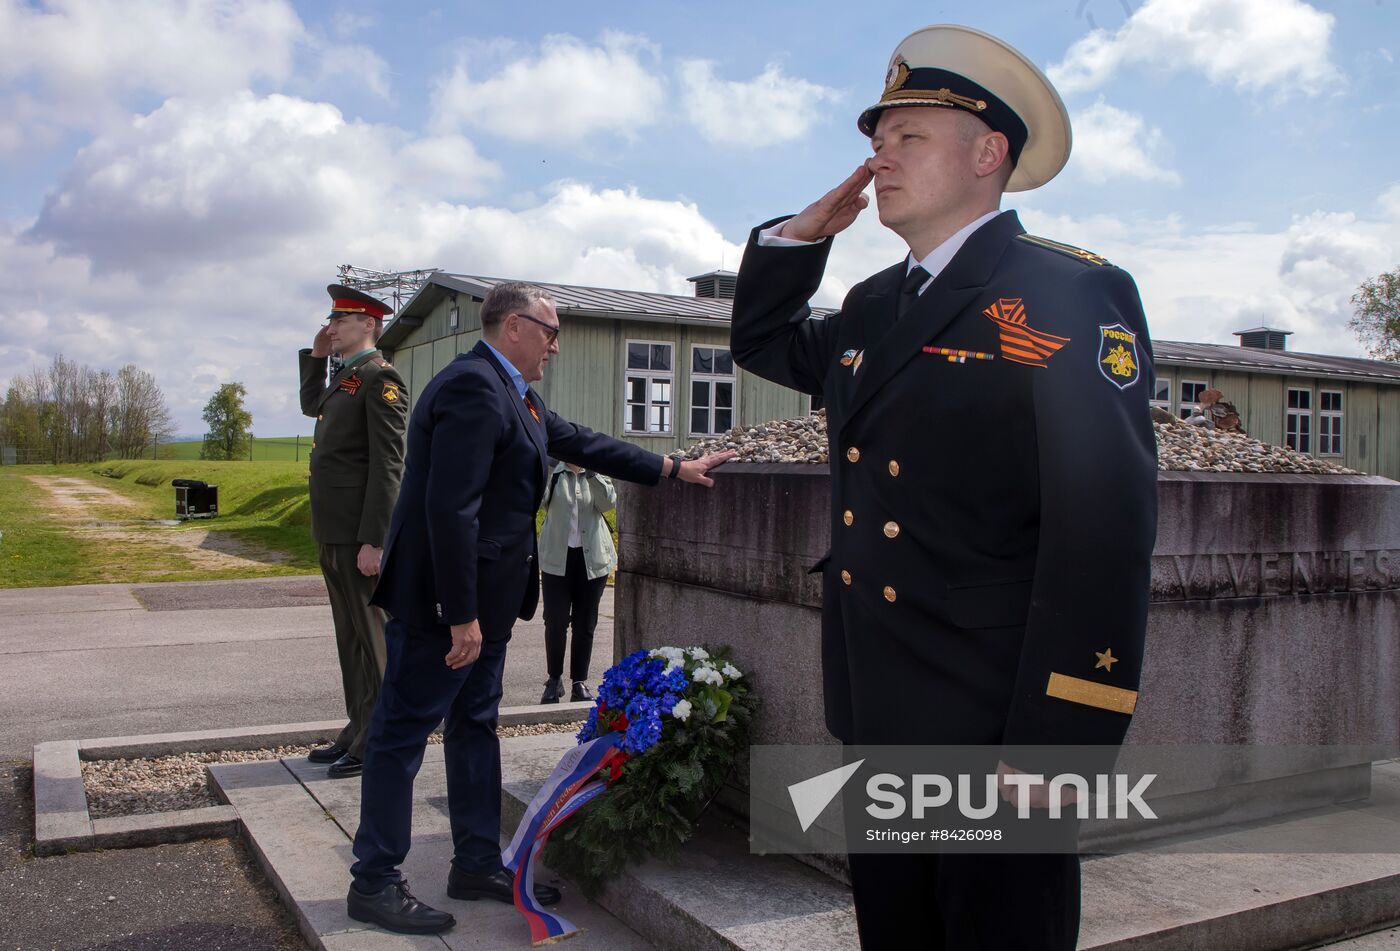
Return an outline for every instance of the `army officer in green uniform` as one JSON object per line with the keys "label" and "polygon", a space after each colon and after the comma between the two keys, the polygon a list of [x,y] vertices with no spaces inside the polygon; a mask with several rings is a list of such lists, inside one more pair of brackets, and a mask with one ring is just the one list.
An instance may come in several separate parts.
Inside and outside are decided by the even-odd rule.
{"label": "army officer in green uniform", "polygon": [[[327,289],[333,301],[328,324],[318,332],[311,348],[300,350],[301,407],[304,414],[317,418],[310,467],[312,526],[331,605],[349,722],[332,744],[310,751],[312,762],[329,763],[330,777],[359,776],[370,720],[385,669],[384,617],[369,601],[379,572],[382,550],[403,472],[408,396],[402,378],[375,347],[385,317],[393,312],[382,301],[348,287],[332,284]],[[334,352],[343,365],[327,382],[327,361]]]}

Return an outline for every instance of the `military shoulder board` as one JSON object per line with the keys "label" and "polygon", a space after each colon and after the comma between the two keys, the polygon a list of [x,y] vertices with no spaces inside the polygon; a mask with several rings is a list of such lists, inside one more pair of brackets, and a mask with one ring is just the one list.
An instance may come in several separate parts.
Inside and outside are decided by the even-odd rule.
{"label": "military shoulder board", "polygon": [[383,358],[378,356],[372,358],[372,362],[381,368],[392,367],[391,363]]}
{"label": "military shoulder board", "polygon": [[1110,265],[1109,261],[1102,256],[1073,246],[1042,237],[1028,234],[1017,235],[1017,239],[1025,242],[1070,256],[1089,264],[1100,266]]}

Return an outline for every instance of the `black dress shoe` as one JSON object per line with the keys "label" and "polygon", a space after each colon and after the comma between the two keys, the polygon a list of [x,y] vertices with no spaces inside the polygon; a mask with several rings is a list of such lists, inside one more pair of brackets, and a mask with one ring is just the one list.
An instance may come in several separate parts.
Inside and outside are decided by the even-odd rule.
{"label": "black dress shoe", "polygon": [[[450,868],[447,889],[448,897],[460,900],[474,900],[486,898],[513,904],[513,876],[508,870],[501,869],[489,875],[476,875],[465,873],[454,864]],[[562,898],[560,890],[552,886],[537,883],[534,887],[534,896],[541,905],[554,905]]]}
{"label": "black dress shoe", "polygon": [[331,778],[347,778],[361,775],[363,763],[361,759],[347,753],[335,761],[328,769],[327,775]]}
{"label": "black dress shoe", "polygon": [[308,753],[307,758],[310,762],[320,764],[327,764],[335,762],[347,753],[347,748],[336,744],[314,748]]}
{"label": "black dress shoe", "polygon": [[544,689],[540,702],[542,704],[558,703],[562,697],[563,693],[561,678],[557,677],[551,677],[545,682]]}
{"label": "black dress shoe", "polygon": [[362,894],[351,885],[347,898],[347,914],[354,920],[377,925],[390,931],[407,934],[437,934],[455,926],[455,917],[449,913],[437,910],[417,900],[409,891],[404,880],[383,887],[380,892],[370,895]]}
{"label": "black dress shoe", "polygon": [[594,699],[586,682],[584,681],[573,681],[571,691],[571,702],[590,701]]}

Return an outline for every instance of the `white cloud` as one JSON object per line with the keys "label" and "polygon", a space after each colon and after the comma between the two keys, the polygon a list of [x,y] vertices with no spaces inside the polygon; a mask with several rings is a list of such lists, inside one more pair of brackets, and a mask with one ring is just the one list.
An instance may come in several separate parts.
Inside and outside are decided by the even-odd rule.
{"label": "white cloud", "polygon": [[1101,88],[1122,68],[1139,64],[1170,72],[1188,69],[1199,71],[1212,82],[1254,93],[1270,90],[1282,99],[1292,94],[1311,96],[1331,92],[1341,80],[1340,72],[1330,59],[1330,45],[1335,18],[1299,0],[1147,0],[1115,33],[1097,29],[1073,44],[1063,62],[1050,68],[1049,75],[1065,94]]}
{"label": "white cloud", "polygon": [[[292,72],[295,47],[306,35],[300,20],[286,0],[211,0],[199,3],[178,3],[171,0],[48,0],[35,7],[20,0],[0,0],[0,83],[32,85],[42,109],[26,110],[21,129],[24,137],[35,136],[41,144],[52,140],[62,128],[89,128],[123,116],[119,104],[132,94],[178,95],[189,98],[225,94],[260,80],[279,82]],[[0,149],[10,136],[0,130]]]}
{"label": "white cloud", "polygon": [[214,102],[173,101],[97,139],[82,152],[36,222],[0,224],[0,325],[23,329],[0,340],[0,393],[9,379],[58,351],[98,367],[135,361],[152,370],[170,398],[182,431],[198,431],[200,410],[218,382],[245,382],[258,433],[305,432],[295,401],[294,352],[309,342],[327,305],[323,289],[342,262],[389,270],[431,267],[509,277],[689,293],[684,277],[738,258],[739,250],[691,203],[650,198],[635,190],[601,190],[580,182],[558,182],[532,203],[510,209],[480,197],[500,171],[459,134],[416,139],[397,129],[347,121],[334,106],[282,96],[245,93]]}
{"label": "white cloud", "polygon": [[1091,182],[1101,183],[1111,178],[1128,178],[1179,184],[1180,176],[1174,171],[1163,166],[1157,157],[1165,148],[1164,138],[1159,128],[1147,128],[1142,116],[1115,108],[1100,98],[1095,104],[1076,113],[1072,121],[1074,140],[1070,167]]}
{"label": "white cloud", "polygon": [[1318,211],[1294,217],[1288,228],[1277,232],[1189,229],[1176,217],[1155,221],[1127,221],[1106,216],[1083,220],[1031,210],[1023,208],[1022,221],[1030,231],[1094,250],[1131,272],[1139,286],[1154,338],[1236,344],[1231,332],[1264,323],[1291,331],[1290,350],[1362,356],[1361,346],[1346,324],[1351,315],[1349,299],[1360,282],[1392,266],[1400,249],[1400,214],[1393,209],[1370,215]]}
{"label": "white cloud", "polygon": [[761,74],[746,82],[719,79],[715,75],[713,62],[705,60],[685,60],[678,69],[687,116],[706,139],[716,143],[754,148],[784,143],[803,137],[820,116],[822,104],[839,99],[838,91],[783,74],[779,66],[770,63]]}
{"label": "white cloud", "polygon": [[502,66],[493,77],[473,81],[465,61],[459,61],[452,72],[439,80],[432,98],[434,122],[443,129],[483,130],[511,140],[568,144],[605,131],[629,137],[656,118],[665,97],[665,83],[656,66],[656,52],[643,38],[609,31],[594,46],[568,34],[545,36],[538,50],[530,50]]}
{"label": "white cloud", "polygon": [[317,51],[318,69],[317,81],[320,86],[329,86],[331,80],[347,80],[360,83],[381,99],[391,100],[391,71],[388,63],[372,48],[363,44],[331,43],[315,40],[311,44]]}

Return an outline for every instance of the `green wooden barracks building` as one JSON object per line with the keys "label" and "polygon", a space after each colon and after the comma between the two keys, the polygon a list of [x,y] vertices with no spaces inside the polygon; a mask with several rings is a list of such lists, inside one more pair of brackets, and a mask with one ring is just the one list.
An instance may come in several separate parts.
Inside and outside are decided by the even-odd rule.
{"label": "green wooden barracks building", "polygon": [[[810,399],[735,368],[727,346],[735,273],[716,271],[691,278],[694,296],[541,283],[554,296],[561,324],[560,349],[538,388],[551,407],[572,420],[663,453],[728,430],[810,412]],[[1400,365],[1361,358],[1296,353],[1286,350],[1286,331],[1263,327],[1238,332],[1239,346],[1155,340],[1157,378],[1153,404],[1185,418],[1206,389],[1215,388],[1236,406],[1250,436],[1336,461],[1352,469],[1400,480]],[[480,338],[479,306],[489,288],[508,279],[434,272],[386,328],[379,345],[407,381],[412,395],[421,392],[433,375]]]}

